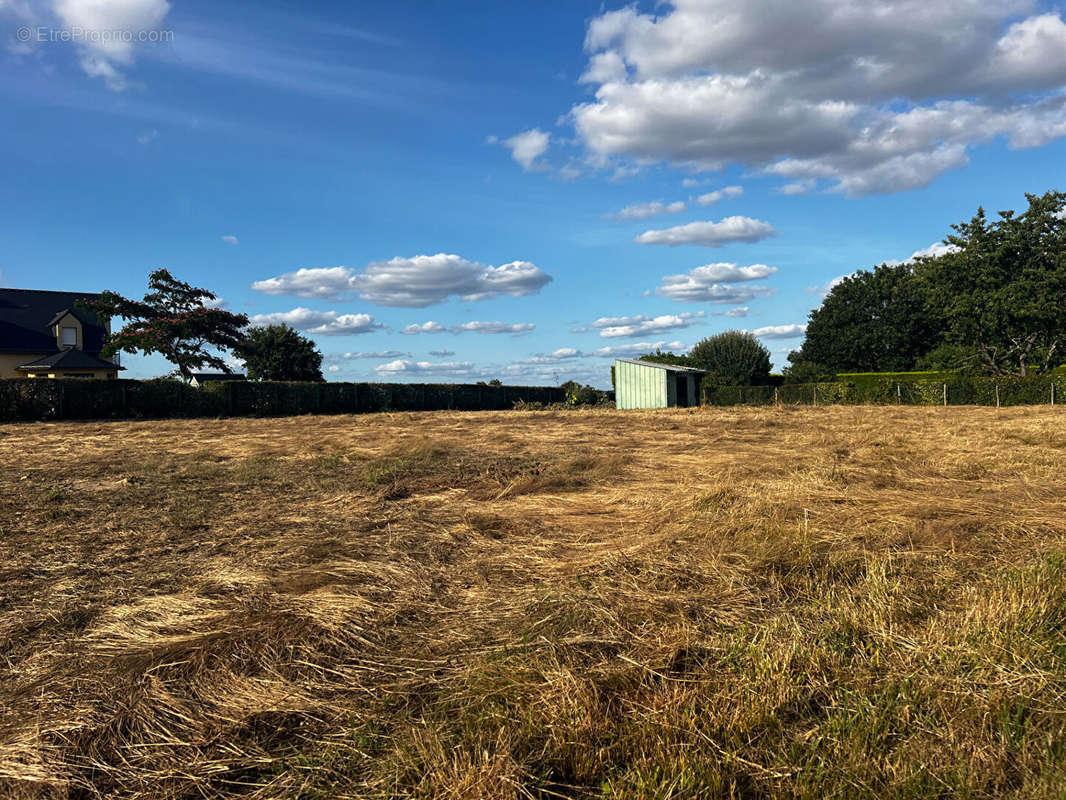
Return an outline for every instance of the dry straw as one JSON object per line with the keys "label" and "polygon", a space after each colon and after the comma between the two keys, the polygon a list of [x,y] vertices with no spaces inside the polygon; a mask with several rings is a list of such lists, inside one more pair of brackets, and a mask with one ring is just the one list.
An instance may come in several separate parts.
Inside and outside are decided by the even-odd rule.
{"label": "dry straw", "polygon": [[1066,792],[1066,428],[1059,408],[783,407],[622,413],[600,411],[398,414],[252,420],[8,425],[0,430],[0,796],[7,798],[286,798],[781,797],[1046,798]]}

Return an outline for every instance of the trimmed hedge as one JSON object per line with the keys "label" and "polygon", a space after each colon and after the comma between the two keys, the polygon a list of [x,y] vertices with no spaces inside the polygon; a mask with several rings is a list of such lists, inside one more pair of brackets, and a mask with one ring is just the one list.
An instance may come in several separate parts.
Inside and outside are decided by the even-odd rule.
{"label": "trimmed hedge", "polygon": [[1066,403],[1066,378],[1060,375],[1049,375],[1022,377],[971,377],[954,374],[949,380],[898,380],[884,377],[855,381],[839,381],[811,384],[789,384],[779,387],[776,392],[770,387],[722,387],[705,393],[704,402],[710,405],[767,405],[775,403],[800,404],[877,404],[942,405],[945,401],[945,386],[948,405],[998,405],[1005,406],[1050,404],[1054,387],[1054,403]]}
{"label": "trimmed hedge", "polygon": [[270,382],[232,381],[209,383],[197,389],[175,380],[0,379],[0,421],[123,418],[155,418],[225,416],[269,416],[320,413],[439,410],[506,410],[518,402],[550,404],[566,402],[565,391],[557,387],[502,386],[458,384],[409,384]]}

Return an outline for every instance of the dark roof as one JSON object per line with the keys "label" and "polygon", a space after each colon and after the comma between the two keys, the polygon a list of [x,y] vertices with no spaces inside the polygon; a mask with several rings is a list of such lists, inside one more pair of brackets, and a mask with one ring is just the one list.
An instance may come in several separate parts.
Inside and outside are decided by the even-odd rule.
{"label": "dark roof", "polygon": [[239,381],[247,379],[244,374],[234,373],[213,373],[199,372],[197,373],[192,373],[191,377],[197,380],[197,382],[224,381]]}
{"label": "dark roof", "polygon": [[66,349],[16,367],[15,369],[21,371],[30,371],[42,369],[62,369],[66,370],[79,369],[102,369],[121,370],[125,368],[87,352],[76,349]]}
{"label": "dark roof", "polygon": [[647,367],[660,368],[668,371],[705,373],[707,371],[691,367],[647,361],[636,359],[617,358],[616,361],[641,365]]}
{"label": "dark roof", "polygon": [[7,289],[0,288],[0,352],[56,352],[59,348],[50,328],[63,314],[69,312],[83,323],[83,348],[90,353],[100,351],[106,331],[95,315],[74,305],[80,300],[90,300],[98,298],[99,294],[84,292],[65,292],[41,290]]}

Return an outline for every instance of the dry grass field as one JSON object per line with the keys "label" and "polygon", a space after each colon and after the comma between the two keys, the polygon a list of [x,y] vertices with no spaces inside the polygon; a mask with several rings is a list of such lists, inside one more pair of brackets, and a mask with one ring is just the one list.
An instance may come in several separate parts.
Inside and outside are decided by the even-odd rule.
{"label": "dry grass field", "polygon": [[0,425],[0,797],[7,798],[894,798],[1066,798],[1066,409],[825,407],[815,408],[392,414],[295,418]]}

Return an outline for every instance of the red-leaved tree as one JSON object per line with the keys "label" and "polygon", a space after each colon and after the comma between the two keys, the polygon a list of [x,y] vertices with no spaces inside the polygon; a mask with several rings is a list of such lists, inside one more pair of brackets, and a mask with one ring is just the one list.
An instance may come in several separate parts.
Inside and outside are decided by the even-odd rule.
{"label": "red-leaved tree", "polygon": [[103,292],[97,300],[84,302],[87,308],[104,317],[121,317],[129,321],[120,329],[107,337],[102,353],[106,357],[120,351],[131,353],[158,353],[174,364],[183,381],[189,382],[193,370],[206,366],[226,372],[230,371],[225,361],[217,352],[237,349],[244,340],[243,328],[248,324],[248,316],[209,306],[216,296],[208,290],[195,287],[176,279],[166,269],[158,269],[150,273],[148,282],[150,290],[139,302],[109,291]]}

